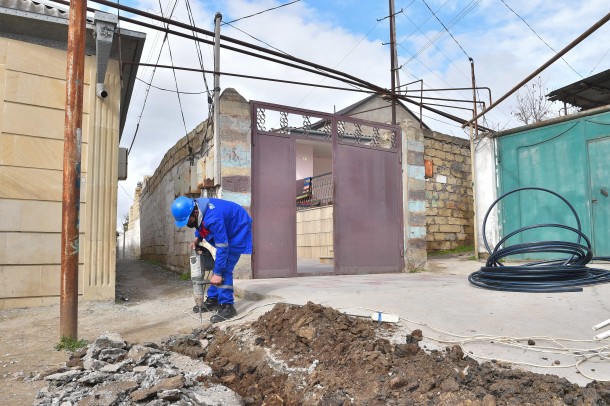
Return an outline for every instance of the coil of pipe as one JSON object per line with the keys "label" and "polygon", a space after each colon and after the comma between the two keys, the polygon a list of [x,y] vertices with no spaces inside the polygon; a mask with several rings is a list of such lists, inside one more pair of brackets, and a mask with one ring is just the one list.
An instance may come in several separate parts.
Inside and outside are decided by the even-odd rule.
{"label": "coil of pipe", "polygon": [[[486,212],[482,227],[483,240],[489,256],[485,265],[468,276],[469,282],[478,287],[500,291],[525,292],[579,292],[586,286],[610,282],[610,271],[587,266],[591,261],[610,262],[610,257],[594,257],[590,241],[581,230],[581,222],[575,209],[565,198],[557,193],[547,189],[536,187],[523,187],[508,192],[496,199]],[[561,224],[547,223],[531,225],[520,228],[508,234],[500,240],[492,250],[489,245],[486,236],[486,225],[489,215],[497,204],[511,194],[528,190],[539,191],[551,194],[561,199],[570,209],[576,220],[577,228]],[[508,246],[506,242],[511,238],[526,231],[540,228],[567,230],[575,235],[577,241],[536,241],[517,244]],[[504,265],[506,258],[516,255],[543,254],[558,254],[559,259],[537,261],[519,265]]]}

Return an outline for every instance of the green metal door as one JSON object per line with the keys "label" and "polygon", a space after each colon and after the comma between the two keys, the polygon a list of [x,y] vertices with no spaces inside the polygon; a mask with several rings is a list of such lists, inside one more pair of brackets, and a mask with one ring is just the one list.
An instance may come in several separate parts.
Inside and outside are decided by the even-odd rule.
{"label": "green metal door", "polygon": [[610,256],[610,198],[608,195],[610,191],[610,137],[587,141],[587,147],[590,170],[590,189],[592,225],[592,241],[595,256]]}

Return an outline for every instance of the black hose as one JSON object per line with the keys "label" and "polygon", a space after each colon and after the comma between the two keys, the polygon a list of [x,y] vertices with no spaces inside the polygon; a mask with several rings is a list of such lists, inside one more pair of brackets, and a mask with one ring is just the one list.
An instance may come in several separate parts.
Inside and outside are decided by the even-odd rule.
{"label": "black hose", "polygon": [[[610,271],[586,267],[590,261],[599,261],[610,262],[610,257],[593,257],[590,240],[582,233],[580,220],[573,206],[562,196],[550,190],[536,187],[522,187],[509,192],[496,199],[489,208],[484,218],[482,230],[484,244],[489,255],[485,266],[468,276],[469,282],[478,287],[501,291],[524,292],[574,292],[583,291],[582,287],[592,285],[610,282]],[[535,190],[550,193],[560,198],[571,210],[576,220],[577,228],[570,227],[562,224],[537,224],[524,227],[510,233],[500,240],[492,252],[486,238],[486,222],[491,211],[496,204],[509,195],[523,190]],[[517,244],[502,248],[507,240],[519,233],[536,228],[560,228],[572,232],[577,236],[576,242],[556,241],[540,241]],[[509,256],[532,253],[548,253],[566,255],[567,259],[561,259],[538,261],[516,266],[504,266],[502,260]],[[580,243],[584,239],[584,245]]]}

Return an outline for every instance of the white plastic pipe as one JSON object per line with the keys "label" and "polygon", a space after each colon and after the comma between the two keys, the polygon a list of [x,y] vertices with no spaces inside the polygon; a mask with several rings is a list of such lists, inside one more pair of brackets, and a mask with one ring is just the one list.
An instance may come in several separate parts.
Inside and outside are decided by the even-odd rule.
{"label": "white plastic pipe", "polygon": [[376,312],[371,314],[371,320],[381,322],[383,322],[398,323],[399,319],[398,315],[393,314],[378,312]]}
{"label": "white plastic pipe", "polygon": [[602,328],[610,324],[610,319],[608,319],[592,327],[592,330],[597,330]]}
{"label": "white plastic pipe", "polygon": [[597,340],[601,340],[610,337],[610,330],[609,330],[595,336],[594,339]]}

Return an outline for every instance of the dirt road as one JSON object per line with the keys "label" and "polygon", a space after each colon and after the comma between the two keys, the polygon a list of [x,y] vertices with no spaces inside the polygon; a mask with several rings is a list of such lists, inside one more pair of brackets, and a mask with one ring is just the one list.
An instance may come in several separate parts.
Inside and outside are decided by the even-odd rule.
{"label": "dirt road", "polygon": [[[79,302],[78,323],[78,338],[91,342],[102,333],[109,331],[117,332],[130,342],[155,341],[173,334],[189,331],[200,323],[191,312],[193,301],[190,281],[180,280],[177,274],[139,260],[119,260],[117,266],[117,288],[116,303],[100,302]],[[43,381],[31,381],[27,378],[42,372],[63,365],[67,359],[67,353],[53,349],[59,341],[59,305],[38,308],[9,310],[0,312],[0,405],[32,405],[38,390],[47,384]]]}

